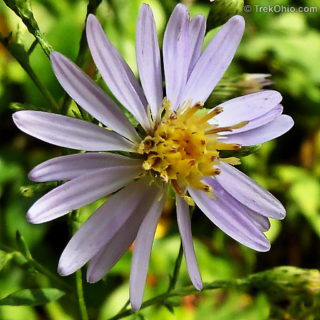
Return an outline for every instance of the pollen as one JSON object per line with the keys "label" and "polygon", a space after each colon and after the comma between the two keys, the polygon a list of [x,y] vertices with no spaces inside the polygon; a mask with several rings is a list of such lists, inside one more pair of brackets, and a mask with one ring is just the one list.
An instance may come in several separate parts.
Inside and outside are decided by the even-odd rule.
{"label": "pollen", "polygon": [[228,144],[223,142],[219,137],[218,133],[225,131],[231,131],[236,128],[240,128],[247,123],[243,122],[231,127],[219,127],[210,123],[210,120],[223,111],[222,107],[217,107],[213,109],[204,109],[202,103],[198,103],[192,106],[186,107],[182,110],[174,111],[170,111],[168,100],[164,100],[162,111],[162,118],[155,126],[153,130],[139,145],[138,151],[144,158],[143,165],[143,169],[152,176],[170,184],[175,192],[186,199],[189,204],[191,203],[186,195],[186,188],[189,187],[200,189],[213,196],[213,189],[202,181],[207,176],[213,177],[220,174],[220,170],[217,166],[221,160],[233,164],[239,164],[238,159],[232,158],[220,158],[219,150],[237,150],[242,147],[237,144]]}

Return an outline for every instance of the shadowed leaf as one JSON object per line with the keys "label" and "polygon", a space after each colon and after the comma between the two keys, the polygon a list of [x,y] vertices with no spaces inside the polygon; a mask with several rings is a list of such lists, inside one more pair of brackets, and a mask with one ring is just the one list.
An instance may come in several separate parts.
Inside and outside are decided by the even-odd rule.
{"label": "shadowed leaf", "polygon": [[17,291],[0,300],[0,305],[23,306],[34,306],[43,305],[50,302],[57,300],[62,297],[65,293],[60,290],[52,288],[48,288],[44,289],[25,289]]}

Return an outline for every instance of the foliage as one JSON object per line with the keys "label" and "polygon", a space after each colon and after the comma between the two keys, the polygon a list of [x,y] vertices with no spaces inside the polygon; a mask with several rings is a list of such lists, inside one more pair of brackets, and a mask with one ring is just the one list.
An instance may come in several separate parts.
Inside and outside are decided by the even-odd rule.
{"label": "foliage", "polygon": [[[238,244],[226,236],[195,211],[193,217],[193,230],[200,269],[208,290],[198,295],[190,287],[183,259],[178,277],[172,276],[179,248],[179,241],[172,202],[168,202],[158,228],[151,259],[146,291],[144,309],[134,316],[126,303],[128,296],[128,279],[131,251],[127,253],[103,280],[96,284],[83,284],[89,319],[107,320],[120,312],[130,315],[129,319],[180,319],[251,320],[275,319],[319,320],[319,280],[315,270],[320,264],[319,250],[320,244],[320,14],[319,0],[247,0],[244,5],[251,5],[252,11],[243,14],[247,23],[245,35],[232,65],[210,100],[211,106],[232,96],[246,93],[253,86],[244,81],[246,73],[271,74],[272,87],[282,92],[285,112],[294,118],[296,127],[283,137],[247,152],[251,155],[242,159],[242,169],[279,198],[287,209],[287,219],[279,223],[274,221],[268,235],[273,243],[270,253],[258,254]],[[32,226],[25,219],[25,213],[30,205],[54,184],[33,185],[27,178],[27,173],[34,165],[67,151],[40,142],[19,132],[12,123],[11,116],[13,110],[30,109],[53,111],[89,119],[65,94],[54,77],[48,57],[49,52],[53,49],[61,52],[75,61],[92,77],[104,86],[89,56],[83,30],[86,14],[96,12],[110,39],[135,71],[135,27],[141,0],[76,0],[72,1],[36,0],[31,1],[5,0],[0,2],[0,113],[1,119],[0,182],[0,320],[40,319],[66,320],[85,319],[86,315],[78,313],[78,298],[75,294],[75,286],[82,281],[81,273],[64,279],[58,276],[55,269],[60,255],[69,238],[68,220],[62,218],[49,224]],[[172,0],[147,0],[154,10],[160,42],[171,10],[178,1]],[[214,14],[213,4],[208,0],[185,0],[192,14]],[[258,12],[257,6],[277,6],[288,7],[315,7],[317,12]],[[81,209],[76,217],[76,225],[83,223],[98,206],[98,202]],[[306,281],[313,284],[313,292],[304,289]],[[281,265],[295,266],[300,268],[274,268]],[[208,30],[207,40],[216,32]],[[269,289],[273,287],[278,289],[277,295]],[[278,299],[279,293],[286,299]],[[292,276],[288,281],[287,274]]]}

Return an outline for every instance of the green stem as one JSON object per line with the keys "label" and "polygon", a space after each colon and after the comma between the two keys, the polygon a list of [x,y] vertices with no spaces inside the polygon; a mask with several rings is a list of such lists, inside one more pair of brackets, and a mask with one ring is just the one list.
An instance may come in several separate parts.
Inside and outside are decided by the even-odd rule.
{"label": "green stem", "polygon": [[[168,292],[168,291],[160,295],[150,299],[146,301],[142,304],[141,309],[147,308],[152,305],[160,304],[169,298],[185,296],[193,294],[198,294],[203,291],[216,289],[227,288],[245,288],[248,284],[248,279],[234,279],[236,280],[215,281],[210,283],[204,284],[202,291],[198,291],[192,286],[190,286]],[[134,314],[134,311],[130,309],[127,309],[108,319],[109,320],[115,320],[123,318]]]}
{"label": "green stem", "polygon": [[176,260],[173,273],[171,278],[169,284],[167,291],[168,292],[169,292],[174,289],[175,286],[178,279],[178,277],[181,265],[183,253],[183,249],[182,242],[181,240],[179,250]]}
{"label": "green stem", "polygon": [[80,319],[83,320],[88,320],[88,315],[85,302],[83,290],[82,273],[81,269],[80,269],[75,273],[76,287],[77,296],[79,311]]}
{"label": "green stem", "polygon": [[15,42],[11,42],[9,38],[4,38],[0,33],[0,41],[6,48],[9,52],[17,61],[29,76],[41,93],[51,106],[53,110],[58,111],[59,107],[55,100],[53,98],[50,93],[47,89],[42,83],[33,70],[29,62],[29,58],[28,53],[21,44]]}
{"label": "green stem", "polygon": [[[24,256],[30,266],[31,266],[35,269],[42,274],[46,276],[54,282],[59,286],[64,289],[70,292],[72,287],[63,281],[57,276],[44,267],[44,266],[32,258],[27,258],[29,257]],[[16,252],[20,254],[22,253],[18,252]]]}
{"label": "green stem", "polygon": [[[82,276],[82,272],[80,268],[75,274],[75,281],[76,291],[80,320],[88,320],[88,315],[86,307],[86,305],[84,297],[83,285]],[[70,233],[73,234],[77,231],[79,226],[78,215],[78,210],[74,210],[69,215],[69,219]]]}
{"label": "green stem", "polygon": [[[34,268],[35,270],[49,278],[52,282],[57,284],[60,288],[65,290],[71,292],[71,286],[66,283],[57,276],[50,271],[40,263],[33,258],[28,248],[23,252],[17,251],[8,246],[4,244],[0,244],[0,249],[4,251],[9,252],[19,261],[24,264],[26,261],[29,266]],[[24,241],[23,239],[22,237],[22,241]]]}
{"label": "green stem", "polygon": [[[24,69],[30,77],[39,90],[49,103],[55,111],[59,111],[59,107],[55,100],[53,98],[50,93],[47,89],[42,83],[31,68],[29,69],[24,68]],[[21,64],[20,65],[23,67]]]}
{"label": "green stem", "polygon": [[29,0],[17,1],[19,0],[4,0],[5,4],[11,9],[15,12],[16,15],[20,17],[22,21],[25,25],[30,33],[34,35],[38,42],[41,46],[46,55],[49,57],[51,52],[53,50],[51,46],[44,38],[34,17]]}
{"label": "green stem", "polygon": [[120,310],[119,313],[124,312],[129,305],[130,303],[130,299],[128,299],[126,303],[124,305]]}
{"label": "green stem", "polygon": [[17,251],[6,245],[2,244],[0,246],[1,251],[2,250],[10,253],[19,260],[24,263],[26,262],[37,271],[42,274],[46,276],[59,286],[60,288],[65,290],[71,292],[71,286],[66,283],[57,276],[50,271],[40,263],[38,262],[29,254],[26,255],[19,251]]}

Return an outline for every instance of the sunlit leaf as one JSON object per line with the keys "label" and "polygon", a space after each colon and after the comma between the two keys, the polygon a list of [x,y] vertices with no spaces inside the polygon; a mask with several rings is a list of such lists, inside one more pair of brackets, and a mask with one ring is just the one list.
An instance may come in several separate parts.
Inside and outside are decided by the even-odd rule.
{"label": "sunlit leaf", "polygon": [[11,259],[12,258],[12,254],[6,252],[2,250],[0,250],[0,271],[4,268]]}

